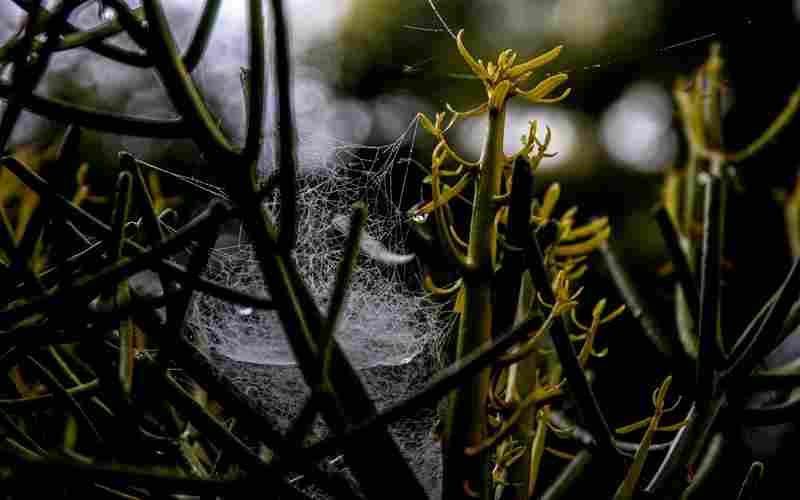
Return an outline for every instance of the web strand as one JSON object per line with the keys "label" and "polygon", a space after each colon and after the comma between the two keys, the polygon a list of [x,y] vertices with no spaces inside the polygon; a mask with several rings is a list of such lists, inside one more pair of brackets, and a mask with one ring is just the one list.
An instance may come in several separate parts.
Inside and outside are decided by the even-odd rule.
{"label": "web strand", "polygon": [[[643,54],[637,52],[610,58],[604,61],[588,64],[578,67],[563,69],[547,73],[543,76],[550,76],[556,73],[564,73],[570,75],[581,72],[602,70],[611,67],[639,62],[655,56],[664,55],[673,51],[691,47],[709,40],[726,36],[732,31],[750,27],[755,23],[751,18],[746,17],[726,28],[710,32],[650,50]],[[437,28],[412,25],[403,25],[403,28],[416,31],[433,33],[446,32],[455,40],[456,35],[446,22],[433,0],[428,0],[429,5],[443,28]],[[421,71],[423,66],[431,65],[437,59],[429,57],[424,59],[417,63],[405,67],[404,73],[411,74]],[[472,79],[471,75],[454,74],[450,73],[444,76],[461,79],[466,77]]]}
{"label": "web strand", "polygon": [[440,12],[434,0],[428,0],[429,5],[443,27],[454,40],[457,38],[456,35],[450,27]]}

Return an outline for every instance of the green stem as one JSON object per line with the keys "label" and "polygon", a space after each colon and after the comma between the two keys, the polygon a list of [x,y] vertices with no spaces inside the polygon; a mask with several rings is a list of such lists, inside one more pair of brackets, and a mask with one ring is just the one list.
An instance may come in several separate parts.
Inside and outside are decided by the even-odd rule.
{"label": "green stem", "polygon": [[[510,324],[517,325],[524,321],[530,308],[531,300],[535,293],[530,277],[526,272],[524,255],[520,252],[508,252],[503,257],[503,264],[495,279],[495,329],[503,332]],[[530,497],[531,483],[531,437],[535,430],[537,405],[533,404],[519,410],[522,415],[514,422],[511,432],[511,440],[498,447],[497,457],[502,456],[510,447],[521,446],[525,448],[521,455],[508,464],[505,479],[510,487],[500,484],[496,487],[495,498],[514,499],[526,499]],[[508,221],[506,228],[506,240],[511,246],[524,248],[529,239],[533,181],[531,173],[531,166],[526,157],[518,156],[514,162]],[[506,388],[506,401],[518,405],[534,393],[538,382],[536,353],[526,355],[518,362],[509,367]],[[517,348],[512,352],[519,355],[521,349]]]}
{"label": "green stem", "polygon": [[726,403],[726,399],[723,394],[720,398],[696,403],[691,407],[687,416],[688,424],[678,431],[658,469],[645,490],[653,495],[671,494],[675,491],[666,492],[673,486],[675,481],[680,474],[685,472],[685,467],[689,464],[695,464],[713,428],[722,409]]}
{"label": "green stem", "polygon": [[[533,494],[531,480],[531,438],[535,430],[537,405],[530,405],[524,410],[525,412],[517,421],[512,432],[512,443],[525,445],[525,452],[508,466],[506,480],[513,487],[504,489],[508,499],[527,499]],[[507,387],[507,401],[522,401],[534,392],[538,383],[537,362],[537,357],[535,352],[508,368],[509,372]],[[521,323],[527,313],[527,306],[530,296],[534,293],[530,280],[523,275],[521,279],[521,291],[519,295],[515,324]]]}
{"label": "green stem", "polygon": [[[696,254],[696,247],[692,238],[691,233],[695,219],[697,191],[697,171],[699,159],[697,152],[691,150],[686,168],[683,213],[680,242],[687,261],[690,272],[694,272],[696,268],[695,258]],[[676,285],[676,298],[675,305],[679,339],[686,354],[692,359],[696,359],[698,351],[698,341],[696,327],[697,317],[692,316],[690,307],[684,292],[680,285]]]}
{"label": "green stem", "polygon": [[755,494],[764,472],[764,464],[759,461],[755,461],[751,464],[737,497],[737,500],[748,500],[756,497]]}
{"label": "green stem", "polygon": [[554,482],[548,488],[541,497],[542,500],[555,500],[565,498],[569,493],[571,488],[579,483],[582,476],[583,476],[587,466],[591,463],[593,457],[590,452],[584,449],[579,452],[575,457],[561,472]]}
{"label": "green stem", "polygon": [[727,442],[721,433],[717,433],[711,440],[705,453],[690,484],[687,488],[681,495],[681,500],[689,500],[692,498],[703,498],[704,492],[704,487],[706,487],[706,495],[712,492],[714,483],[712,477],[720,468]]}
{"label": "green stem", "polygon": [[721,292],[721,264],[722,258],[725,204],[724,180],[713,173],[706,186],[703,247],[702,246],[700,314],[698,322],[699,348],[697,362],[697,379],[698,397],[705,399],[711,397],[714,387],[715,369],[724,365],[727,357],[721,338],[720,296]]}
{"label": "green stem", "polygon": [[[492,324],[492,280],[494,268],[496,236],[494,197],[499,194],[500,181],[505,158],[502,150],[505,118],[505,109],[492,108],[489,113],[489,126],[477,188],[475,193],[468,246],[469,271],[464,275],[465,297],[464,310],[460,319],[457,347],[457,360],[491,343]],[[486,403],[490,382],[490,369],[484,369],[469,380],[451,397],[445,430],[444,449],[444,499],[489,498],[488,455],[486,451],[470,456],[465,455],[466,448],[479,445],[486,437],[487,424]]]}

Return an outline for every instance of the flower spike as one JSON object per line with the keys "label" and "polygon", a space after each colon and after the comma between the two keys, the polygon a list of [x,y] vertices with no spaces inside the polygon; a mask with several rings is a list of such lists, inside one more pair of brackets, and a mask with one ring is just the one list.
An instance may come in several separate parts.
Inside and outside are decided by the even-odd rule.
{"label": "flower spike", "polygon": [[[538,102],[542,102],[542,99],[546,99],[548,95],[560,85],[568,79],[568,75],[565,73],[558,73],[547,78],[538,84],[532,89],[527,91],[517,90],[517,94],[522,96],[534,103]],[[554,99],[561,100],[570,94],[571,89],[566,89],[562,94],[562,95]]]}
{"label": "flower spike", "polygon": [[475,60],[466,48],[463,42],[463,35],[464,31],[463,29],[458,32],[456,40],[459,52],[478,78],[485,82],[490,80],[489,74],[483,64]]}
{"label": "flower spike", "polygon": [[564,46],[557,46],[549,51],[526,62],[513,67],[507,71],[506,76],[509,78],[515,78],[547,64],[557,58],[560,54]]}

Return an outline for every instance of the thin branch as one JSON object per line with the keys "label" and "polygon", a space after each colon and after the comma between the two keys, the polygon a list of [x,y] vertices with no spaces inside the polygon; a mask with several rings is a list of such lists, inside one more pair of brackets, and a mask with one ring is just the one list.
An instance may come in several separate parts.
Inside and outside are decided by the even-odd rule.
{"label": "thin branch", "polygon": [[192,72],[199,63],[203,56],[208,46],[214,25],[217,19],[222,0],[205,0],[202,13],[196,29],[187,49],[182,57],[183,63],[186,67],[188,72]]}
{"label": "thin branch", "polygon": [[[250,35],[249,68],[247,80],[247,126],[245,144],[242,152],[243,162],[253,170],[253,178],[261,150],[263,132],[265,105],[265,61],[264,20],[261,0],[249,0],[249,27]],[[293,127],[291,109],[288,109],[288,116],[279,115],[278,127],[285,126]],[[285,138],[281,137],[280,149],[293,148],[292,144],[283,146]],[[284,96],[283,92],[289,92],[288,88],[281,88],[279,75],[279,95]],[[283,113],[283,101],[279,113]],[[282,156],[281,165],[285,159]],[[276,69],[280,73],[282,69]],[[289,120],[285,124],[283,120]],[[286,94],[288,100],[290,95]],[[282,194],[281,199],[285,198]],[[289,71],[288,67],[285,71]]]}
{"label": "thin branch", "polygon": [[[619,461],[620,455],[614,444],[614,439],[596,398],[585,376],[571,342],[566,327],[566,321],[553,323],[550,334],[565,375],[569,389],[578,407],[585,426],[592,436],[600,452],[605,458],[615,461]],[[531,249],[528,253],[529,271],[535,286],[545,301],[551,304],[556,304],[555,297],[538,241],[531,237]]]}
{"label": "thin branch", "polygon": [[591,464],[593,456],[586,450],[581,450],[560,473],[553,482],[542,495],[541,500],[558,500],[566,497],[570,492],[580,481],[587,466]]}
{"label": "thin branch", "polygon": [[[218,125],[192,80],[186,67],[179,55],[163,9],[159,0],[143,0],[150,35],[147,39],[148,43],[146,47],[149,55],[153,60],[174,105],[183,118],[193,137],[199,145],[212,155],[213,159],[221,160],[235,153],[235,149]],[[123,11],[118,8],[118,14],[123,15]]]}
{"label": "thin branch", "polygon": [[698,288],[693,276],[686,256],[681,247],[679,235],[666,208],[662,205],[657,208],[654,215],[665,243],[679,283],[682,289],[694,321],[698,321],[700,316],[700,304]]}
{"label": "thin branch", "polygon": [[440,371],[424,389],[405,400],[390,407],[378,414],[354,425],[344,433],[324,440],[305,449],[303,455],[310,460],[317,460],[341,450],[351,448],[354,437],[389,424],[420,409],[434,404],[449,393],[459,387],[465,381],[493,363],[499,355],[503,353],[525,336],[540,323],[540,319],[531,317],[504,332],[491,343],[470,353],[457,362]]}
{"label": "thin branch", "polygon": [[319,384],[323,382],[323,378],[327,378],[331,366],[333,339],[340,316],[345,305],[347,295],[359,252],[359,247],[362,233],[367,217],[367,206],[362,202],[355,205],[354,210],[349,222],[349,228],[342,258],[337,269],[335,282],[322,332],[319,338],[319,342],[322,358]]}
{"label": "thin branch", "polygon": [[89,429],[99,446],[103,447],[107,445],[106,441],[100,433],[97,427],[90,417],[83,409],[77,400],[59,381],[52,372],[32,356],[27,356],[27,361],[39,371],[43,377],[46,384],[54,394],[65,402],[67,406],[71,408],[73,415]]}
{"label": "thin branch", "polygon": [[[13,471],[12,478],[27,481],[35,477],[47,477],[57,481],[61,481],[109,484],[124,486],[136,485],[154,492],[169,493],[192,493],[204,495],[213,494],[250,496],[256,484],[257,478],[225,480],[192,478],[171,473],[158,469],[148,469],[121,464],[107,465],[91,465],[52,456],[36,459],[0,449],[0,456]],[[297,492],[290,498],[308,499]]]}
{"label": "thin branch", "polygon": [[751,500],[757,498],[756,494],[760,482],[764,473],[764,464],[759,461],[754,461],[751,465],[742,484],[736,500]]}
{"label": "thin branch", "polygon": [[166,369],[162,366],[158,366],[151,357],[143,363],[149,368],[150,373],[158,380],[170,403],[189,416],[190,421],[227,452],[232,454],[245,469],[253,475],[262,479],[288,498],[304,498],[295,489],[291,487],[275,468],[266,463],[243,442],[233,434],[196,401],[166,373]]}
{"label": "thin branch", "polygon": [[[0,158],[0,162],[17,176],[29,187],[42,197],[53,201],[55,207],[64,211],[66,217],[73,219],[78,223],[88,227],[102,236],[108,235],[111,230],[109,226],[79,207],[74,206],[71,202],[55,192],[47,182],[13,157]],[[224,300],[244,306],[268,310],[273,309],[274,305],[271,300],[223,287],[204,278],[190,275],[183,267],[167,260],[163,260],[155,263],[157,271],[165,273],[182,283],[190,283],[198,290]],[[126,249],[142,254],[147,251],[143,246],[125,238]]]}
{"label": "thin branch", "polygon": [[[164,120],[139,117],[97,110],[53,98],[42,97],[35,94],[29,94],[19,99],[19,103],[28,111],[54,121],[66,124],[71,123],[84,128],[121,135],[160,138],[185,138],[190,134],[183,119]],[[13,94],[13,87],[6,83],[0,82],[0,98],[9,99]]]}
{"label": "thin branch", "polygon": [[[55,47],[69,15],[79,4],[73,0],[61,3],[56,12],[44,22],[47,39],[41,48],[33,52],[33,45],[34,29],[27,29],[23,37],[22,46],[23,50],[16,54],[9,95],[5,96],[7,100],[7,105],[0,122],[0,152],[5,150],[14,126],[17,122],[23,108],[22,103],[26,95],[30,94],[38,84],[48,66],[52,52]],[[28,20],[29,27],[38,24],[43,13],[41,2],[37,2]]]}
{"label": "thin branch", "polygon": [[750,373],[758,362],[779,342],[785,333],[782,328],[784,321],[800,293],[800,259],[795,259],[792,267],[774,298],[774,303],[762,321],[760,327],[751,334],[749,339],[743,339],[746,343],[739,356],[731,359],[730,366],[724,373],[720,384],[726,387],[737,386],[736,382]]}
{"label": "thin branch", "polygon": [[[145,54],[135,52],[104,42],[105,38],[118,34],[122,29],[119,22],[115,19],[88,31],[83,31],[70,23],[66,24],[65,31],[68,35],[63,36],[54,50],[59,51],[66,50],[83,45],[88,49],[113,61],[137,67],[146,67],[149,63]],[[0,50],[0,61],[4,60],[8,53],[17,50],[21,50],[16,43],[10,42]],[[22,0],[12,0],[16,5],[29,13],[37,2]],[[46,11],[41,18],[46,19],[54,14]],[[135,10],[136,16],[140,15],[141,8]]]}
{"label": "thin branch", "polygon": [[6,310],[0,313],[0,323],[14,323],[30,315],[46,311],[57,314],[56,311],[67,312],[67,308],[77,303],[87,302],[111,283],[116,282],[148,268],[162,258],[183,247],[209,226],[219,223],[227,214],[225,209],[218,203],[213,203],[203,213],[181,229],[167,242],[157,245],[150,251],[133,259],[125,259],[104,267],[98,272],[88,277],[81,278],[66,290],[59,290],[30,298],[26,303]]}
{"label": "thin branch", "polygon": [[276,91],[278,98],[278,107],[276,128],[278,133],[278,162],[280,185],[281,214],[280,241],[282,248],[288,250],[294,248],[296,241],[297,222],[296,147],[296,140],[294,120],[292,109],[291,76],[291,65],[289,57],[289,40],[287,24],[283,9],[283,0],[271,0],[273,19],[273,38],[275,46],[274,51],[275,63]]}
{"label": "thin branch", "polygon": [[[723,434],[718,432],[711,438],[706,451],[700,463],[697,467],[695,475],[690,484],[681,496],[681,500],[688,500],[691,498],[703,498],[695,495],[703,495],[703,486],[712,484],[710,479],[712,475],[719,467],[726,445],[726,439]],[[710,494],[713,490],[705,492]]]}
{"label": "thin branch", "polygon": [[699,339],[696,378],[696,400],[702,401],[710,398],[716,389],[715,370],[724,366],[727,360],[727,355],[721,339],[721,267],[723,244],[725,198],[723,180],[720,176],[712,174],[705,187],[705,196],[703,238],[700,269],[701,279],[700,304],[700,314],[698,323]]}
{"label": "thin branch", "polygon": [[294,467],[301,473],[306,475],[322,486],[328,487],[342,499],[348,499],[354,496],[349,484],[341,476],[328,474],[318,469],[314,461],[303,460],[295,444],[287,441],[277,430],[278,426],[264,410],[253,402],[252,398],[225,376],[220,376],[218,369],[208,357],[197,349],[184,335],[178,335],[178,345],[172,353],[172,358],[187,374],[199,383],[232,414],[236,415],[238,419],[247,430],[267,445],[275,454],[275,467],[280,467],[281,462],[285,463],[284,467]]}
{"label": "thin branch", "polygon": [[[52,392],[34,396],[12,399],[0,399],[0,408],[5,408],[13,410],[23,407],[28,411],[35,409],[41,409],[49,407],[58,396]],[[98,378],[89,382],[66,388],[67,393],[74,397],[77,396],[84,398],[92,397],[96,392],[99,385]]]}
{"label": "thin branch", "polygon": [[796,422],[800,413],[800,397],[795,397],[784,402],[766,406],[734,408],[730,410],[737,420],[746,426],[768,426]]}
{"label": "thin branch", "polygon": [[675,359],[676,353],[680,351],[663,331],[629,276],[615,252],[608,244],[602,244],[600,250],[613,282],[623,299],[632,317],[640,323],[642,331],[657,350],[667,359]]}

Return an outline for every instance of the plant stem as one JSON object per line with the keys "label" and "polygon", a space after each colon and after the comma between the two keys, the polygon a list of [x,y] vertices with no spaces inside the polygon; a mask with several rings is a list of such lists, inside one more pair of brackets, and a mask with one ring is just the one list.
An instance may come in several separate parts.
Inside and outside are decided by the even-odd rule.
{"label": "plant stem", "polygon": [[[495,204],[493,200],[499,193],[502,170],[505,160],[502,148],[505,122],[505,111],[502,106],[489,109],[489,129],[484,149],[480,174],[474,198],[467,257],[470,268],[464,275],[465,299],[463,312],[460,318],[456,357],[457,361],[477,349],[487,346],[491,342],[492,328],[492,281],[496,248]],[[469,457],[465,453],[466,448],[479,445],[486,437],[487,425],[486,403],[490,382],[490,371],[486,368],[474,376],[451,396],[443,443],[444,472],[443,499],[489,498],[488,455],[485,451]]]}
{"label": "plant stem", "polygon": [[[511,437],[513,443],[525,445],[525,450],[520,457],[513,461],[508,467],[506,481],[512,486],[504,490],[507,495],[503,498],[516,499],[527,499],[533,493],[531,489],[531,441],[530,436],[535,432],[537,405],[533,404],[528,406],[515,424]],[[509,367],[506,401],[520,402],[534,392],[538,383],[537,357],[535,352]],[[521,323],[527,311],[527,300],[533,292],[530,286],[530,281],[525,279],[523,274],[521,278],[521,287],[515,324]],[[498,455],[502,455],[502,451],[498,449]]]}
{"label": "plant stem", "polygon": [[[517,325],[523,322],[527,315],[535,292],[526,270],[524,252],[509,252],[504,255],[503,264],[496,277],[495,325],[500,332],[512,325]],[[526,499],[531,495],[531,437],[535,430],[537,406],[533,404],[526,407],[511,431],[511,440],[498,447],[497,456],[502,456],[510,446],[525,446],[525,451],[508,465],[505,480],[511,487],[501,484],[496,487],[496,495],[501,492],[501,498]],[[531,202],[533,187],[531,166],[525,157],[520,156],[515,159],[513,167],[512,188],[506,235],[506,241],[513,247],[524,248],[529,240],[530,228]],[[536,352],[532,352],[508,368],[508,380],[506,386],[506,402],[518,404],[534,392],[538,383],[537,360]]]}
{"label": "plant stem", "polygon": [[697,402],[691,407],[687,416],[688,424],[679,430],[660,466],[645,490],[656,495],[670,492],[677,475],[685,471],[685,467],[696,462],[719,415],[721,409],[725,406],[727,398],[723,395],[711,401]]}
{"label": "plant stem", "polygon": [[725,200],[724,181],[714,171],[706,185],[703,248],[702,246],[700,313],[698,325],[699,337],[699,349],[697,363],[697,398],[704,399],[710,398],[714,390],[715,376],[714,369],[723,366],[726,356],[721,338],[720,311],[721,285],[720,278],[723,242]]}

